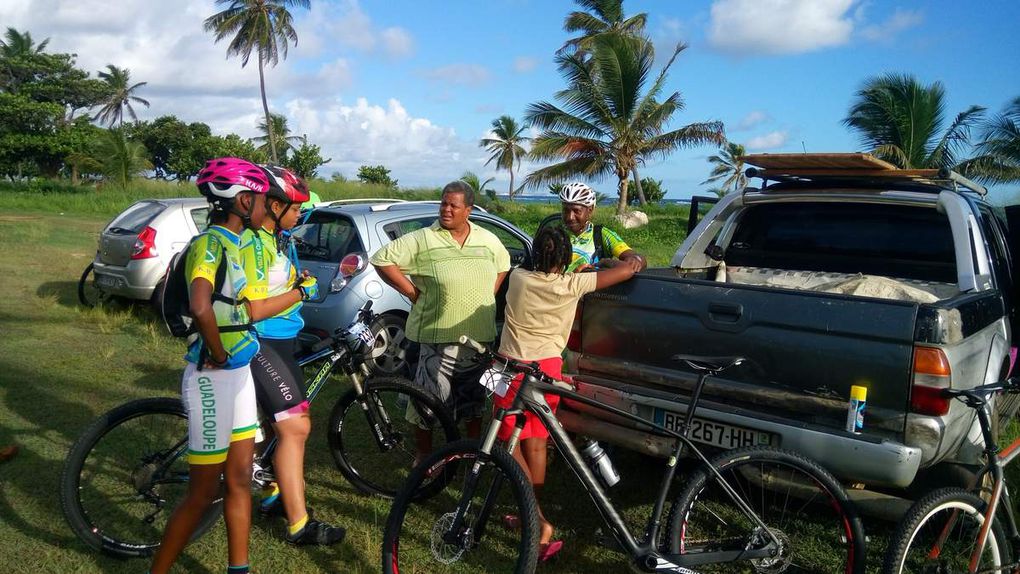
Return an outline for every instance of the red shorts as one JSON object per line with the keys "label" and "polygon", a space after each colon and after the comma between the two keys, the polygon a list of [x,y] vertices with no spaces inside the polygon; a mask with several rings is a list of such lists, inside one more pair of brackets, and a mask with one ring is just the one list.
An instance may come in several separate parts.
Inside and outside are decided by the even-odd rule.
{"label": "red shorts", "polygon": [[[529,438],[548,438],[549,434],[537,416],[529,412],[525,413],[526,423],[520,435],[521,440]],[[524,375],[520,372],[512,380],[508,391],[505,396],[501,397],[494,395],[494,412],[501,408],[510,408],[515,397],[521,381]],[[537,361],[542,372],[555,379],[562,380],[562,368],[563,362],[561,357],[553,357]],[[508,440],[512,435],[516,425],[516,415],[504,419],[498,433],[498,438],[504,441]],[[545,393],[545,398],[554,414],[560,401],[560,396]]]}

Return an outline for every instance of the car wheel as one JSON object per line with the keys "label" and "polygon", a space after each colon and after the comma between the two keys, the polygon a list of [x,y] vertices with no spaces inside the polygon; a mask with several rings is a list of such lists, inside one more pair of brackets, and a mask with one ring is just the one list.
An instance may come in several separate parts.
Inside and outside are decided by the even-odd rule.
{"label": "car wheel", "polygon": [[418,345],[407,339],[405,332],[406,319],[402,316],[390,314],[384,314],[376,317],[372,324],[372,329],[375,334],[375,343],[371,353],[372,357],[367,363],[374,375],[385,376],[404,375],[409,376],[413,375],[410,365],[417,363]]}

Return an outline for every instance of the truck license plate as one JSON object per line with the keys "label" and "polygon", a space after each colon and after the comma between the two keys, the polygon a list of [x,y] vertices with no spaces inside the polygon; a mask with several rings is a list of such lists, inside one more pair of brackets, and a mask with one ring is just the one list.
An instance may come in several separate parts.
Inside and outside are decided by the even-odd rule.
{"label": "truck license plate", "polygon": [[[769,433],[695,417],[692,421],[689,437],[692,441],[727,449],[751,446],[762,446],[773,445],[773,435]],[[685,414],[655,408],[654,413],[654,422],[668,429],[679,432],[686,417]]]}

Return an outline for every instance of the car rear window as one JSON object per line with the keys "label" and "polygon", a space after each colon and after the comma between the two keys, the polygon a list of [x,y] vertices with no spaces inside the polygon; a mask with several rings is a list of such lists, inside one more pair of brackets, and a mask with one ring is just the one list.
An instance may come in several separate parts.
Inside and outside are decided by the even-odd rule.
{"label": "car rear window", "polygon": [[311,260],[338,262],[349,253],[363,252],[364,248],[355,224],[348,217],[338,214],[315,211],[311,214],[307,222],[294,228],[293,235],[299,258]]}
{"label": "car rear window", "polygon": [[114,219],[107,227],[105,231],[110,233],[121,234],[135,234],[139,233],[158,215],[165,209],[165,205],[158,202],[148,201],[144,201],[133,204]]}
{"label": "car rear window", "polygon": [[933,208],[883,204],[813,203],[777,203],[748,207],[742,214],[725,256],[728,264],[782,269],[866,274],[955,283],[957,279],[953,236],[948,219]]}

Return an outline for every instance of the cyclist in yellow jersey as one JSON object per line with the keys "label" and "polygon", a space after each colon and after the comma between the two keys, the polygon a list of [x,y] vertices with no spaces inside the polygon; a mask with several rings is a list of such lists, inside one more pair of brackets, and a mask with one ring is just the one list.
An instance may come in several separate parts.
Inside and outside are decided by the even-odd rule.
{"label": "cyclist in yellow jersey", "polygon": [[588,186],[580,181],[564,184],[559,194],[563,225],[569,231],[573,253],[571,262],[566,272],[584,271],[593,268],[608,268],[618,265],[620,261],[636,260],[642,270],[647,266],[646,260],[623,241],[621,237],[612,230],[592,224],[596,201],[596,193]]}
{"label": "cyclist in yellow jersey", "polygon": [[[239,258],[240,235],[244,229],[260,226],[265,212],[264,197],[270,186],[268,175],[259,166],[238,158],[220,158],[208,161],[196,180],[199,190],[210,202],[210,227],[190,244],[185,261],[185,275],[188,282],[190,309],[199,337],[189,347],[182,385],[182,397],[189,414],[189,478],[187,495],[170,518],[149,572],[156,574],[167,572],[192,535],[197,524],[219,494],[221,475],[225,484],[224,509],[228,546],[228,572],[240,574],[248,572],[248,550],[251,516],[250,484],[257,417],[254,386],[249,364],[259,347],[251,322],[276,313],[300,299],[302,291],[253,304],[246,302],[253,292]],[[217,269],[225,267],[223,285],[216,285]]]}

